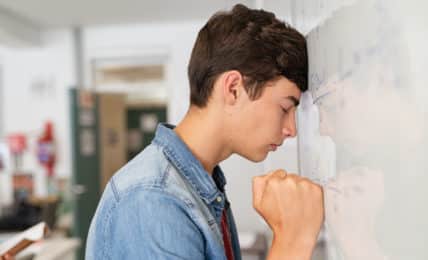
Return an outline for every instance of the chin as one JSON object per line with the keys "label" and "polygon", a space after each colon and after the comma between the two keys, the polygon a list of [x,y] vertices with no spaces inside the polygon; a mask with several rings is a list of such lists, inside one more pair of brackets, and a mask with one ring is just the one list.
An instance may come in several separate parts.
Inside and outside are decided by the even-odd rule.
{"label": "chin", "polygon": [[246,155],[242,155],[243,157],[251,161],[256,163],[261,162],[265,160],[267,156],[267,153],[260,153],[258,154],[252,154]]}

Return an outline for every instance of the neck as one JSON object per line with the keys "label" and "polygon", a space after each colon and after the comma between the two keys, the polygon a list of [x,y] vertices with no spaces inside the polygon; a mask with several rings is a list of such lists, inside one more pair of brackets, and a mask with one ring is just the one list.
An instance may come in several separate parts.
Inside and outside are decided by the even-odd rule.
{"label": "neck", "polygon": [[211,175],[215,166],[230,156],[232,152],[223,139],[224,131],[222,127],[221,120],[220,118],[206,108],[199,108],[192,106],[189,110],[184,118],[177,126],[174,130],[177,134],[188,147],[195,157],[199,160],[206,171]]}

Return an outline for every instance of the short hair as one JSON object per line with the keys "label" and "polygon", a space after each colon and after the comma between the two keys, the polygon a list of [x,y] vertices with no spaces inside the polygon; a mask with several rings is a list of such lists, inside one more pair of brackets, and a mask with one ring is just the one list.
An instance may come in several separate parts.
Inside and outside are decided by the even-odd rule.
{"label": "short hair", "polygon": [[199,32],[193,48],[188,66],[188,75],[190,87],[190,103],[199,107],[205,107],[211,95],[215,81],[221,73],[231,70],[238,70],[243,76],[245,89],[252,100],[259,98],[266,84],[282,75],[297,85],[302,92],[307,90],[308,63],[306,41],[303,35],[286,23],[278,20],[273,13],[262,10],[250,9],[241,4],[236,4],[231,11],[215,13],[202,28]]}

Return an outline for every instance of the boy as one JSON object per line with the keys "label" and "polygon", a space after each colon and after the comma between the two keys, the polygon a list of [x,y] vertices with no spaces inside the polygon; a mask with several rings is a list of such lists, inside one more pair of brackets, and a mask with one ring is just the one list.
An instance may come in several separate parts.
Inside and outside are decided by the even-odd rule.
{"label": "boy", "polygon": [[[285,139],[296,135],[295,112],[301,93],[307,89],[307,60],[306,43],[304,37],[294,29],[277,20],[273,14],[260,10],[252,10],[242,5],[237,5],[229,12],[221,12],[214,15],[200,31],[194,46],[188,68],[190,87],[190,107],[185,117],[176,127],[160,123],[152,144],[114,175],[107,186],[92,222],[88,237],[86,259],[241,259],[237,233],[231,209],[224,190],[226,181],[218,164],[235,153],[255,162],[264,161],[269,151],[274,151]],[[253,203],[256,210],[266,221],[274,233],[273,243],[268,255],[268,259],[310,259],[323,218],[322,191],[318,185],[296,175],[277,170],[264,176],[253,178]]]}

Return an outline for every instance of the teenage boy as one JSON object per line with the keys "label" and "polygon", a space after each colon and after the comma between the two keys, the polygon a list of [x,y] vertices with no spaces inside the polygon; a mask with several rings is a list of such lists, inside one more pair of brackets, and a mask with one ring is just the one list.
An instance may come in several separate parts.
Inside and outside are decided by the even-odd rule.
{"label": "teenage boy", "polygon": [[[218,164],[234,153],[255,162],[263,161],[270,151],[274,151],[285,139],[296,136],[295,112],[302,92],[307,89],[307,53],[305,39],[299,32],[275,18],[274,14],[261,10],[253,10],[238,4],[230,12],[220,12],[211,17],[199,33],[193,49],[188,67],[188,74],[190,86],[190,107],[184,118],[176,127],[165,124],[159,125],[153,142],[113,176],[106,188],[92,222],[87,241],[86,258],[92,259],[241,259],[237,232],[231,209],[224,188],[226,180]],[[323,196],[321,188],[308,180],[282,170],[278,170],[253,179],[253,203],[255,208],[272,229],[274,237],[267,259],[310,259],[323,218]]]}

